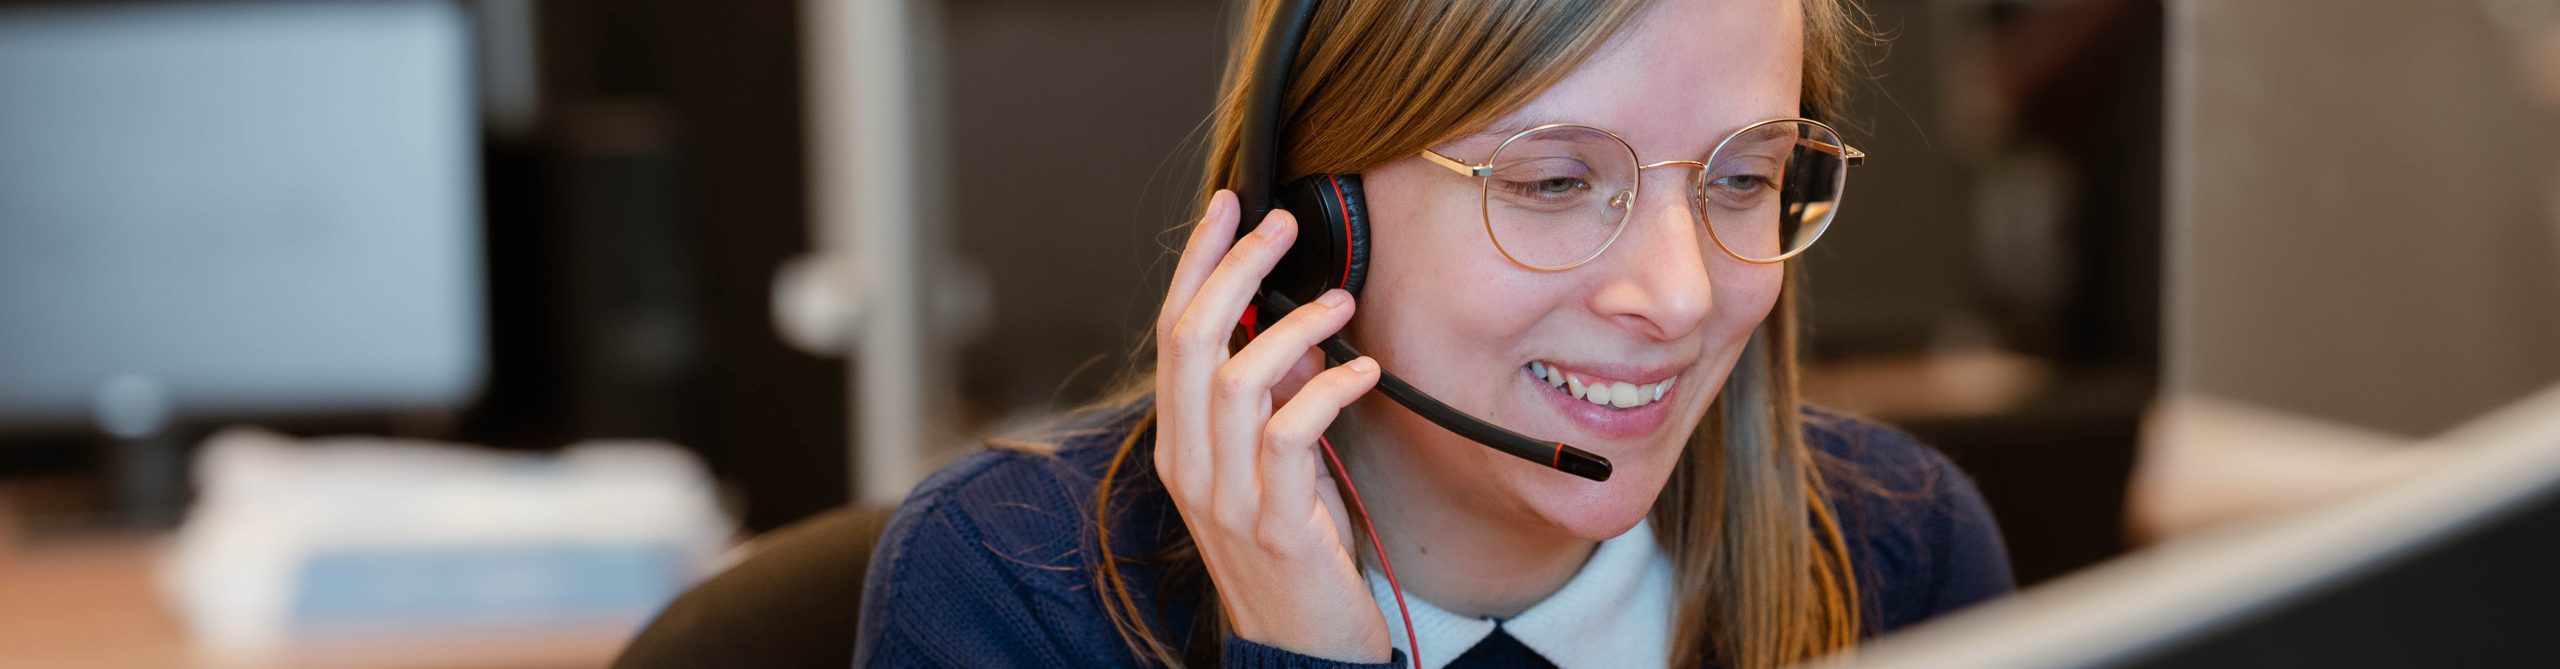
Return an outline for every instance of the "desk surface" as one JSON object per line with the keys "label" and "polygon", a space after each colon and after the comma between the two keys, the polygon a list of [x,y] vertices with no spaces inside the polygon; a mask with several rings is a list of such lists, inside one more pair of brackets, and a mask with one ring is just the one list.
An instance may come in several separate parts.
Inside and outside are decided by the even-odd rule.
{"label": "desk surface", "polygon": [[632,629],[552,630],[452,636],[347,639],[308,643],[259,654],[217,653],[191,644],[177,619],[162,605],[153,575],[166,539],[154,536],[117,536],[60,539],[12,545],[14,538],[0,535],[0,669],[178,668],[281,669],[368,668],[557,669],[606,667],[632,633]]}

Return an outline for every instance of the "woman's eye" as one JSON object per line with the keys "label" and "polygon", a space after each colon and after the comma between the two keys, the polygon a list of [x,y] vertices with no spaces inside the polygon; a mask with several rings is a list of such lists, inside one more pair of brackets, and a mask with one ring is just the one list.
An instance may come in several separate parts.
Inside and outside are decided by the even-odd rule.
{"label": "woman's eye", "polygon": [[1590,189],[1589,183],[1579,178],[1559,177],[1527,182],[1504,182],[1519,193],[1546,198],[1555,198],[1567,196],[1576,191]]}
{"label": "woman's eye", "polygon": [[1509,161],[1488,178],[1496,193],[1516,205],[1546,207],[1560,206],[1577,200],[1595,188],[1595,174],[1586,162],[1571,157],[1534,157]]}
{"label": "woman's eye", "polygon": [[1720,190],[1737,193],[1750,192],[1755,192],[1766,189],[1772,185],[1773,181],[1765,177],[1754,174],[1744,174],[1721,177],[1714,182],[1715,186]]}
{"label": "woman's eye", "polygon": [[1744,210],[1755,209],[1774,201],[1773,194],[1784,185],[1773,167],[1764,168],[1752,163],[1762,161],[1747,161],[1721,170],[1704,184],[1704,195],[1707,202],[1728,210]]}
{"label": "woman's eye", "polygon": [[1777,184],[1779,174],[1786,162],[1782,154],[1751,150],[1729,153],[1720,153],[1706,175],[1711,186],[1721,190],[1740,191],[1768,188]]}

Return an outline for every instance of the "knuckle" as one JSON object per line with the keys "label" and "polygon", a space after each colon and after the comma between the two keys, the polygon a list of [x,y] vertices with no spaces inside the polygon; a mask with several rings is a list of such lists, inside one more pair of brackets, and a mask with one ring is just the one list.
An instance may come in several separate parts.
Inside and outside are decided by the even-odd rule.
{"label": "knuckle", "polygon": [[1230,537],[1240,536],[1249,531],[1252,526],[1251,511],[1240,504],[1223,503],[1215,505],[1210,524],[1217,533]]}
{"label": "knuckle", "polygon": [[1274,421],[1265,425],[1262,431],[1261,442],[1264,448],[1275,452],[1284,451],[1301,441],[1301,437],[1296,430],[1285,424],[1278,421]]}
{"label": "knuckle", "polygon": [[1195,318],[1187,316],[1176,319],[1170,328],[1166,345],[1178,353],[1196,350],[1203,339],[1200,325]]}
{"label": "knuckle", "polygon": [[1267,554],[1277,556],[1287,556],[1296,554],[1304,548],[1304,542],[1286,530],[1286,524],[1282,522],[1266,522],[1255,528],[1253,539],[1258,549]]}
{"label": "knuckle", "polygon": [[1212,377],[1214,391],[1227,397],[1244,397],[1254,390],[1255,380],[1252,374],[1231,364],[1221,367]]}
{"label": "knuckle", "polygon": [[1205,355],[1209,347],[1208,340],[1204,328],[1191,319],[1186,319],[1174,325],[1169,337],[1165,339],[1160,349],[1177,360],[1193,360]]}

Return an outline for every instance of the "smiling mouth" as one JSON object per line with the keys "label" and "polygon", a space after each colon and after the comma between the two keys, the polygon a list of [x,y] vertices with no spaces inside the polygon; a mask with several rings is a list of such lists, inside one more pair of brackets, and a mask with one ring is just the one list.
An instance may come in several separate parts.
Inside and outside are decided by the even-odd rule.
{"label": "smiling mouth", "polygon": [[1678,380],[1677,375],[1654,382],[1635,382],[1603,379],[1582,374],[1542,361],[1533,361],[1524,367],[1525,371],[1547,384],[1552,390],[1598,406],[1620,409],[1633,409],[1653,404],[1668,395]]}

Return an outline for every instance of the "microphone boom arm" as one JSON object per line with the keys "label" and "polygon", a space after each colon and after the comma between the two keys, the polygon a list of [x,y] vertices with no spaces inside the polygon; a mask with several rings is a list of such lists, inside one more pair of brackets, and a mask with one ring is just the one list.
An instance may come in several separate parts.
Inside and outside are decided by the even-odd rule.
{"label": "microphone boom arm", "polygon": [[[1433,398],[1383,368],[1376,389],[1397,403],[1443,428],[1496,450],[1557,470],[1597,482],[1609,480],[1614,467],[1606,458],[1560,442],[1533,439],[1467,414]],[[1264,290],[1257,296],[1268,322],[1276,322],[1280,316],[1294,310],[1299,305],[1274,291]],[[1336,335],[1319,343],[1329,366],[1338,365],[1362,355]]]}

